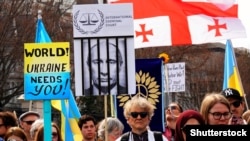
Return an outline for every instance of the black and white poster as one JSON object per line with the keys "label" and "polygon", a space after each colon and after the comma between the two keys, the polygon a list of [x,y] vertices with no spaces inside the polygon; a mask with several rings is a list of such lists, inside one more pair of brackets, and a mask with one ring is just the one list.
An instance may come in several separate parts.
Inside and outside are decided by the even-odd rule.
{"label": "black and white poster", "polygon": [[73,8],[74,44],[74,55],[75,77],[75,87],[77,96],[86,95],[84,96],[95,95],[105,95],[109,94],[113,95],[122,94],[135,94],[135,65],[133,23],[132,4],[120,4],[110,5],[106,4],[98,5],[92,5],[75,5]]}

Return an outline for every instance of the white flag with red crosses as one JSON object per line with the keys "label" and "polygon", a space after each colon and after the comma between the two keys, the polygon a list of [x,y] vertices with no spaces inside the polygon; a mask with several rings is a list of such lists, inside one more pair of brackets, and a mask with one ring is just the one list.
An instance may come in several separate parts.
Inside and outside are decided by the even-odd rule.
{"label": "white flag with red crosses", "polygon": [[133,3],[134,20],[135,38],[135,48],[149,47],[156,46],[171,46],[175,45],[198,44],[221,41],[222,40],[238,38],[245,38],[246,36],[245,28],[238,17],[238,6],[235,0],[144,0],[143,2],[140,0],[118,0],[110,3]]}
{"label": "white flag with red crosses", "polygon": [[[171,32],[168,32],[172,30],[171,29],[170,22],[168,16],[160,16],[156,17],[148,18],[134,20],[135,38],[136,38],[135,43],[136,45],[141,47],[156,46],[160,46],[163,44],[172,44],[171,41]],[[159,38],[159,37],[163,37],[164,38]]]}

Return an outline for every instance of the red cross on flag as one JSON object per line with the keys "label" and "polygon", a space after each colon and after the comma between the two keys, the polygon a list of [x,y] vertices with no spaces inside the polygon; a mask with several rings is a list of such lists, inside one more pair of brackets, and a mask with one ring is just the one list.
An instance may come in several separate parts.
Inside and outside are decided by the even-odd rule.
{"label": "red cross on flag", "polygon": [[160,16],[156,17],[141,19],[134,20],[135,36],[135,47],[145,47],[149,46],[150,47],[154,46],[169,45],[171,44],[171,28],[169,20],[170,19],[166,16]]}
{"label": "red cross on flag", "polygon": [[135,40],[135,47],[137,48],[157,46],[170,46],[177,45],[194,44],[198,44],[221,41],[222,40],[238,38],[245,38],[246,36],[245,28],[238,17],[238,5],[235,1],[237,0],[115,0],[115,2],[111,2],[112,0],[109,3],[133,3],[134,16]]}

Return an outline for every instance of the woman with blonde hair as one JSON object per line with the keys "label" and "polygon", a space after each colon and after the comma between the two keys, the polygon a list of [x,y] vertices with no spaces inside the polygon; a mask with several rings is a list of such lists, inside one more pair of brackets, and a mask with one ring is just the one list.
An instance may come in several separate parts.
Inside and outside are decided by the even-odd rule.
{"label": "woman with blonde hair", "polygon": [[231,118],[232,114],[230,108],[230,104],[228,100],[220,93],[209,93],[207,94],[206,94],[201,104],[200,111],[201,114],[205,121],[205,124],[212,125],[225,125],[229,124],[229,119]]}

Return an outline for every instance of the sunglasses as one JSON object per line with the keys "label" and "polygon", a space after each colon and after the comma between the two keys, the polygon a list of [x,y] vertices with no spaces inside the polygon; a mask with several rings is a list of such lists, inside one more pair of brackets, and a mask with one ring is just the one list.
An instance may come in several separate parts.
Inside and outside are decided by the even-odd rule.
{"label": "sunglasses", "polygon": [[57,132],[52,132],[52,137],[54,137],[58,136]]}
{"label": "sunglasses", "polygon": [[137,118],[138,116],[139,114],[141,118],[145,118],[148,114],[148,112],[131,112],[130,114],[133,118]]}
{"label": "sunglasses", "polygon": [[232,105],[236,108],[238,108],[240,106],[241,102],[242,101],[236,101],[232,103],[229,104]]}
{"label": "sunglasses", "polygon": [[22,121],[29,125],[33,124],[35,121]]}

